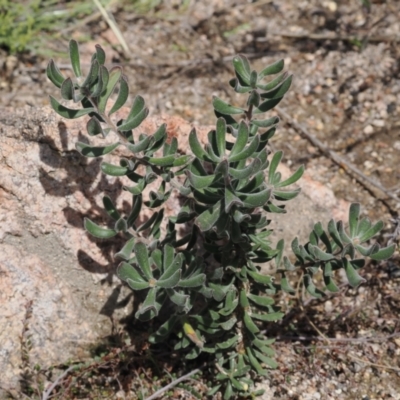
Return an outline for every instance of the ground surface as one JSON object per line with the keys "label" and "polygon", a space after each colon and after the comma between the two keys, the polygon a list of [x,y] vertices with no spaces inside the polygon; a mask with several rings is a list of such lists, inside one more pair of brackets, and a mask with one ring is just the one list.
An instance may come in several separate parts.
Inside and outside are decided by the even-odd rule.
{"label": "ground surface", "polygon": [[[89,36],[92,42],[81,45],[86,54],[92,53],[95,43],[100,43],[112,57],[112,62],[122,64],[133,90],[144,96],[153,114],[165,113],[180,116],[192,122],[207,125],[215,121],[210,103],[213,94],[237,103],[238,98],[233,98],[227,83],[232,73],[230,62],[231,56],[238,52],[248,55],[256,70],[280,58],[285,58],[287,67],[295,76],[294,84],[277,113],[284,117],[286,112],[296,122],[301,123],[309,136],[319,139],[330,153],[314,146],[297,127],[284,118],[274,143],[275,148],[284,150],[287,163],[294,167],[303,163],[317,180],[332,188],[338,197],[361,203],[367,215],[387,222],[387,233],[392,229],[388,218],[396,217],[400,203],[396,197],[400,172],[398,166],[400,159],[400,3],[396,1],[372,1],[371,12],[361,7],[359,1],[273,0],[246,1],[214,0],[199,2],[192,0],[185,8],[177,1],[172,1],[145,15],[138,15],[113,6],[115,19],[129,47],[131,58],[126,61],[118,41],[101,16],[96,15],[85,26],[71,20],[70,34],[79,41]],[[392,264],[369,265],[363,273],[369,282],[355,290],[344,287],[340,294],[323,301],[310,301],[301,295],[292,302],[296,306],[282,324],[272,328],[270,333],[277,336],[276,350],[280,368],[271,374],[264,399],[400,399],[400,337],[398,332],[400,305],[400,280],[397,268],[398,259],[394,258]],[[47,61],[29,54],[14,58],[0,51],[0,61],[5,63],[0,76],[1,90],[0,105],[18,107],[23,104],[44,105],[48,103],[48,94],[55,93],[43,73]],[[67,51],[67,39],[56,39],[49,47]],[[340,166],[332,160],[337,154],[348,163]],[[349,163],[359,169],[361,174],[349,174]],[[82,62],[88,67],[90,59],[87,55]],[[59,59],[57,63],[67,66],[66,60]]]}

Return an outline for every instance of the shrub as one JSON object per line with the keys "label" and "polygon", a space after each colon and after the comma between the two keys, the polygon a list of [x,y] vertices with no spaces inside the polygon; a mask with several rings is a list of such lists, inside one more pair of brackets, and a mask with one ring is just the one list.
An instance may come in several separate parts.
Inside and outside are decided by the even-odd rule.
{"label": "shrub", "polygon": [[[47,69],[48,78],[60,89],[62,98],[83,105],[78,109],[67,108],[54,98],[49,98],[53,109],[62,117],[74,119],[88,114],[87,132],[90,136],[99,135],[105,137],[112,133],[116,138],[115,144],[100,147],[78,142],[75,148],[86,157],[102,157],[123,145],[130,156],[121,156],[119,166],[104,162],[100,166],[104,174],[127,177],[133,184],[122,188],[132,194],[132,208],[127,215],[121,214],[107,195],[103,200],[105,209],[114,222],[106,229],[85,218],[84,225],[87,231],[97,238],[106,239],[121,234],[127,242],[115,256],[121,260],[116,273],[133,291],[145,293],[135,316],[152,330],[149,341],[154,345],[169,341],[185,361],[200,358],[213,377],[208,394],[222,392],[224,399],[261,395],[263,391],[254,389],[257,378],[268,374],[268,368],[275,368],[273,340],[264,335],[262,328],[267,322],[280,320],[283,314],[274,303],[273,296],[279,292],[295,293],[289,283],[288,272],[300,270],[303,285],[312,296],[321,297],[327,292],[336,292],[335,271],[343,268],[351,286],[358,286],[363,280],[358,272],[368,257],[374,260],[384,260],[394,253],[394,245],[380,249],[378,244],[364,245],[384,227],[382,222],[373,224],[367,219],[360,219],[360,204],[352,204],[349,213],[349,230],[340,222],[330,221],[325,230],[321,223],[316,223],[307,243],[302,246],[296,237],[291,244],[293,260],[283,255],[284,241],[279,239],[275,248],[271,246],[270,219],[285,212],[284,202],[291,200],[299,194],[299,189],[287,189],[303,175],[302,166],[291,176],[283,181],[277,169],[284,154],[279,150],[272,155],[267,146],[275,133],[278,117],[264,118],[264,114],[279,103],[291,85],[292,76],[283,71],[283,60],[278,61],[258,72],[252,70],[247,59],[239,54],[233,58],[235,76],[229,83],[235,92],[245,95],[247,99],[243,107],[234,106],[217,97],[212,100],[217,120],[215,128],[208,133],[208,143],[202,147],[194,129],[189,133],[189,154],[178,154],[178,139],[167,140],[166,125],[161,125],[153,135],[133,134],[149,113],[143,98],[137,95],[126,119],[115,122],[111,117],[128,99],[129,87],[120,67],[105,68],[105,51],[97,45],[88,76],[82,76],[77,42],[70,41],[70,59],[76,79],[65,78],[51,59]],[[163,206],[173,191],[177,191],[183,204],[176,216],[165,217]],[[259,264],[275,260],[276,276],[263,274]],[[138,221],[145,206],[152,214],[144,223]],[[151,183],[154,188],[145,199],[142,191]],[[187,234],[180,238],[176,231],[183,226]],[[315,275],[322,272],[322,279],[317,280]]]}

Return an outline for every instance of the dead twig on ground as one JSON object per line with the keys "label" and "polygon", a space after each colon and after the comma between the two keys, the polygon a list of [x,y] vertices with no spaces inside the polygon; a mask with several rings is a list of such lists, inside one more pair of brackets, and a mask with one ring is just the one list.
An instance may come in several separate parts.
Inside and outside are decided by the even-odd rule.
{"label": "dead twig on ground", "polygon": [[[361,41],[364,39],[362,36],[350,35],[340,35],[328,33],[321,33],[299,32],[300,33],[292,32],[287,32],[285,33],[273,31],[267,34],[274,36],[279,36],[284,38],[293,39],[306,39],[318,41],[319,40],[344,41],[351,42]],[[387,42],[396,43],[400,42],[400,35],[387,36],[383,35],[369,36],[368,35],[364,38],[369,42],[374,43]],[[264,42],[268,41],[268,38],[257,38],[256,41],[259,42]]]}
{"label": "dead twig on ground", "polygon": [[59,385],[61,381],[70,371],[74,369],[74,366],[70,366],[67,370],[62,373],[51,385],[48,389],[44,391],[42,396],[42,400],[48,400],[53,390]]}
{"label": "dead twig on ground", "polygon": [[187,374],[173,381],[164,387],[155,392],[154,394],[146,398],[145,400],[152,400],[156,399],[160,396],[165,392],[172,388],[181,382],[182,382],[188,379],[192,376],[201,371],[201,370],[202,369],[198,368],[194,370],[193,370]]}
{"label": "dead twig on ground", "polygon": [[367,176],[354,165],[322,143],[322,142],[309,132],[306,128],[291,117],[285,110],[278,106],[276,110],[281,117],[289,124],[303,135],[312,145],[316,147],[325,155],[350,174],[360,183],[368,189],[368,185],[370,185],[382,192],[391,199],[396,201],[397,204],[400,204],[400,199],[379,183]]}
{"label": "dead twig on ground", "polygon": [[385,341],[392,338],[400,337],[400,333],[398,332],[385,336],[370,337],[352,338],[332,338],[324,336],[325,337],[317,336],[278,336],[274,338],[278,341],[320,341],[341,342],[362,343],[366,342],[377,341]]}

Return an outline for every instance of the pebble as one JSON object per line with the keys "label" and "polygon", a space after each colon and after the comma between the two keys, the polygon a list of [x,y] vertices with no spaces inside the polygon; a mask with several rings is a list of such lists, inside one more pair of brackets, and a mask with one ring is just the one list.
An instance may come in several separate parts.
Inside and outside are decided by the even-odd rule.
{"label": "pebble", "polygon": [[376,127],[384,127],[385,125],[385,121],[383,120],[379,120],[377,119],[372,121],[372,125]]}
{"label": "pebble", "polygon": [[367,125],[363,130],[364,134],[365,134],[369,135],[373,133],[373,129],[374,130],[372,125]]}

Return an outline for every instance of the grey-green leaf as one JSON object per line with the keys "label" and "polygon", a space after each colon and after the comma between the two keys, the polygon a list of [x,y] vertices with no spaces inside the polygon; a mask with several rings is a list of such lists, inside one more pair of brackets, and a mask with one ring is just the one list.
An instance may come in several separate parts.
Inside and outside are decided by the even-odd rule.
{"label": "grey-green leaf", "polygon": [[53,109],[61,116],[68,119],[75,119],[88,114],[95,111],[95,109],[91,107],[90,108],[78,109],[71,109],[64,106],[59,103],[54,97],[50,96],[50,103]]}
{"label": "grey-green leaf", "polygon": [[222,114],[234,115],[237,114],[243,114],[245,110],[242,108],[236,107],[231,105],[227,103],[221,99],[215,96],[213,99],[213,106],[215,110]]}
{"label": "grey-green leaf", "polygon": [[55,64],[53,59],[51,59],[48,64],[46,71],[47,76],[50,80],[56,87],[61,88],[62,84],[63,83],[65,79],[61,72]]}
{"label": "grey-green leaf", "polygon": [[116,143],[108,146],[102,147],[91,146],[81,142],[76,142],[75,148],[76,146],[77,151],[86,157],[90,158],[91,157],[98,157],[106,155],[106,154],[110,153],[120,145],[120,143]]}
{"label": "grey-green leaf", "polygon": [[103,228],[93,222],[88,218],[84,218],[84,226],[87,231],[92,235],[98,238],[105,239],[107,239],[115,236],[117,234],[116,230]]}
{"label": "grey-green leaf", "polygon": [[151,279],[153,279],[153,275],[150,266],[149,257],[147,248],[145,244],[141,242],[137,242],[134,246],[134,252],[138,263],[146,278],[150,280]]}
{"label": "grey-green leaf", "polygon": [[77,78],[81,77],[81,73],[80,60],[78,44],[75,40],[70,40],[69,45],[69,52],[71,64],[72,67],[75,75]]}

